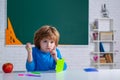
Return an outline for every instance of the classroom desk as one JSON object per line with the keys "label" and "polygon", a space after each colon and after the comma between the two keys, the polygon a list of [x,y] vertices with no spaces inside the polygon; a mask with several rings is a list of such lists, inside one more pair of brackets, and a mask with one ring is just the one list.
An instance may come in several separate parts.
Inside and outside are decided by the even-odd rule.
{"label": "classroom desk", "polygon": [[0,74],[0,80],[120,80],[120,74],[119,76],[120,72],[120,69],[116,69],[108,70],[104,69],[102,70],[98,70],[98,72],[86,72],[83,70],[69,70],[71,71],[67,70],[62,72],[56,73],[53,71],[42,72],[40,73],[40,77],[26,76],[18,76],[18,74],[26,74],[29,72],[14,72],[6,74],[2,72]]}

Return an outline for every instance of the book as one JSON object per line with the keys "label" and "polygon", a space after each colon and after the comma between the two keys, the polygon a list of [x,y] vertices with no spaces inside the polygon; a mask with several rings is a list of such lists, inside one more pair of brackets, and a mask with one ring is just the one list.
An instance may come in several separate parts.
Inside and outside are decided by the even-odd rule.
{"label": "book", "polygon": [[100,52],[105,52],[102,42],[101,41],[99,46]]}
{"label": "book", "polygon": [[113,61],[112,54],[108,54],[109,63],[112,63]]}
{"label": "book", "polygon": [[108,54],[110,53],[106,54],[105,55],[105,56],[107,63],[112,63],[113,62],[112,55],[113,54]]}
{"label": "book", "polygon": [[113,40],[113,32],[111,31],[109,32],[100,32],[100,40]]}
{"label": "book", "polygon": [[112,63],[113,61],[112,54],[107,53],[107,54],[104,55],[105,58],[107,63]]}
{"label": "book", "polygon": [[105,57],[101,56],[103,57],[100,57],[100,63],[106,63],[106,61]]}

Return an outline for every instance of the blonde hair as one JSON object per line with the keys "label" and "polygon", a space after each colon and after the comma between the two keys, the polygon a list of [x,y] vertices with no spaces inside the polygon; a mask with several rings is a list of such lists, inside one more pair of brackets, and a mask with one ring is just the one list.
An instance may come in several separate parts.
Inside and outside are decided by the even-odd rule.
{"label": "blonde hair", "polygon": [[51,39],[55,41],[55,45],[58,46],[59,38],[60,37],[59,33],[55,27],[49,25],[45,25],[43,26],[36,31],[34,35],[34,42],[35,46],[39,48],[40,50],[40,41],[44,38],[46,38]]}

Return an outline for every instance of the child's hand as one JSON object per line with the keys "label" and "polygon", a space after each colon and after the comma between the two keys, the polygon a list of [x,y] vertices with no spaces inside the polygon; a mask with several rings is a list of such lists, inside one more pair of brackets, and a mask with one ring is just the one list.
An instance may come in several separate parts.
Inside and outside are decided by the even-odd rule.
{"label": "child's hand", "polygon": [[25,49],[26,47],[27,52],[29,53],[33,52],[32,51],[31,43],[27,43]]}
{"label": "child's hand", "polygon": [[50,53],[55,60],[56,62],[58,59],[56,49],[56,45],[51,51],[50,49]]}

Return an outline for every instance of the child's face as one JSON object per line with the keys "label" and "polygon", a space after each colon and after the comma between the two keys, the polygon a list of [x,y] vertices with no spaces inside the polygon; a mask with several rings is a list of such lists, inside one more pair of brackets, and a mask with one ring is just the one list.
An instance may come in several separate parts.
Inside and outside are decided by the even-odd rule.
{"label": "child's face", "polygon": [[45,52],[48,52],[55,48],[55,41],[47,38],[43,38],[40,42],[40,49]]}

